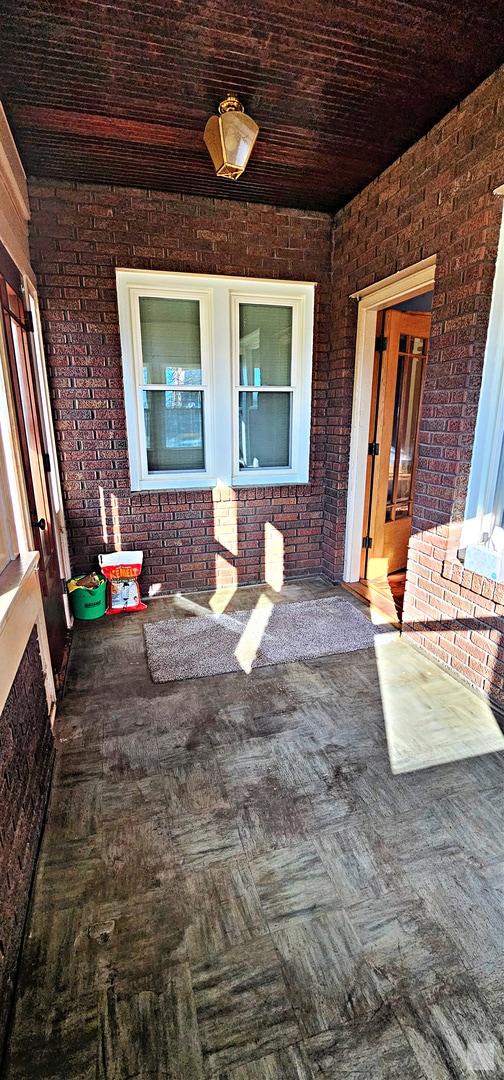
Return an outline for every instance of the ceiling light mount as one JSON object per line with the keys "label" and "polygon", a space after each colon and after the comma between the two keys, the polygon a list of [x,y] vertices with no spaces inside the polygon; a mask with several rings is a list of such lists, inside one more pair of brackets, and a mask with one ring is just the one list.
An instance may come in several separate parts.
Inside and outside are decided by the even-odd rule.
{"label": "ceiling light mount", "polygon": [[236,96],[232,94],[228,94],[226,98],[219,105],[218,112],[220,114],[232,111],[244,113],[245,111],[243,106]]}
{"label": "ceiling light mount", "polygon": [[205,127],[204,140],[211,156],[217,176],[235,180],[242,174],[246,166],[260,127],[245,112],[242,104],[235,95],[228,93],[227,97],[219,104],[218,115],[210,117]]}

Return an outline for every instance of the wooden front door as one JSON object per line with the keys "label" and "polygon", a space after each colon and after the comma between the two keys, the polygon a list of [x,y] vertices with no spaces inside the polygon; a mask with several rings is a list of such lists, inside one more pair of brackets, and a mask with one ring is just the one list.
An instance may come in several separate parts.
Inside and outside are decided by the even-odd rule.
{"label": "wooden front door", "polygon": [[411,530],[420,411],[430,327],[430,315],[389,310],[384,313],[382,334],[377,338],[370,433],[367,485],[367,505],[365,518],[361,578],[367,581],[381,579],[406,567],[407,553]]}
{"label": "wooden front door", "polygon": [[6,349],[9,364],[27,498],[29,507],[33,539],[33,550],[39,551],[39,575],[52,665],[56,676],[61,670],[67,631],[63,594],[64,583],[61,579],[54,529],[54,518],[51,492],[47,472],[50,467],[49,457],[44,442],[37,382],[31,347],[30,318],[24,308],[20,275],[5,253],[1,251],[2,259],[0,263],[0,305]]}

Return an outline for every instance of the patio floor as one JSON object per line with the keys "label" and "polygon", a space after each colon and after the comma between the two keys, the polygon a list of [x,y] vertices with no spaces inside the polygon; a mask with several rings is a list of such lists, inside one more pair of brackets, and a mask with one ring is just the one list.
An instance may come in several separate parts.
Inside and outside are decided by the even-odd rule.
{"label": "patio floor", "polygon": [[[504,1077],[503,910],[503,833],[499,830],[503,801],[504,753],[492,753],[396,776],[391,774],[375,649],[185,682],[153,685],[146,668],[142,622],[190,615],[191,606],[174,598],[151,601],[148,612],[76,626],[66,695],[56,720],[57,762],[23,954],[5,1080],[199,1080],[208,1076],[228,1080],[382,1080]],[[288,585],[275,599],[285,602],[343,593],[315,579]],[[227,610],[254,606],[262,588],[242,588]],[[411,679],[419,678],[418,652]],[[207,607],[210,593],[194,599]]]}

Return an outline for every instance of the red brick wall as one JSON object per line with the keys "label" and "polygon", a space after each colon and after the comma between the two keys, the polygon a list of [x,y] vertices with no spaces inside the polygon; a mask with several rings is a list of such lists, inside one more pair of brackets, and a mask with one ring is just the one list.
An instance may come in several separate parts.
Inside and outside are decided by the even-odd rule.
{"label": "red brick wall", "polygon": [[457,545],[457,525],[464,513],[503,199],[491,193],[504,179],[504,69],[499,70],[335,218],[332,363],[329,384],[329,422],[327,466],[327,499],[324,526],[323,567],[330,578],[339,578],[342,567],[357,305],[348,295],[436,253],[437,263],[431,336],[421,422],[420,448],[404,620],[416,642],[504,704],[503,598],[491,589],[481,595],[482,584],[452,571],[451,560]]}
{"label": "red brick wall", "polygon": [[43,674],[35,628],[27,646],[10,693],[0,716],[0,1014],[0,1062],[16,971],[30,888],[47,801],[54,752],[45,694]]}
{"label": "red brick wall", "polygon": [[[215,586],[217,555],[224,556],[233,566],[239,583],[263,581],[265,577],[264,524],[271,521],[283,534],[286,578],[320,571],[324,460],[324,435],[329,339],[329,301],[331,220],[329,215],[134,190],[36,181],[30,184],[32,214],[31,241],[32,261],[38,281],[73,566],[76,574],[94,565],[97,553],[111,549],[115,515],[124,548],[145,550],[142,587],[160,583],[163,592]],[[114,267],[121,267],[317,281],[312,438],[310,485],[237,490],[238,556],[231,556],[214,537],[216,513],[211,492],[130,493]],[[104,543],[103,512],[109,544]],[[102,487],[104,511],[99,502]]]}
{"label": "red brick wall", "polygon": [[[501,69],[334,218],[331,293],[331,220],[326,215],[104,187],[32,183],[32,256],[39,283],[74,569],[85,571],[105,548],[98,487],[103,487],[106,527],[111,537],[114,511],[125,547],[141,546],[147,552],[143,586],[160,582],[163,591],[216,585],[216,558],[221,554],[233,565],[239,583],[264,580],[264,525],[270,520],[284,533],[286,577],[322,570],[331,581],[342,578],[357,308],[348,294],[437,253],[436,285],[422,419],[412,543],[410,550],[405,616],[415,640],[501,701],[504,663],[500,601],[468,588],[475,601],[469,601],[452,570],[457,524],[463,517],[478,401],[502,203],[491,191],[504,180],[504,75]],[[211,493],[130,494],[114,275],[115,266],[318,280],[310,486],[237,491],[238,555],[231,558],[215,538],[215,516]]]}

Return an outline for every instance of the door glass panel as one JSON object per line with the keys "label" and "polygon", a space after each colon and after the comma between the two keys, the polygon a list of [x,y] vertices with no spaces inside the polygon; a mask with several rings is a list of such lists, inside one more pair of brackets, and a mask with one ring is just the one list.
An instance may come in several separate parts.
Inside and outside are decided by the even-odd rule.
{"label": "door glass panel", "polygon": [[46,528],[40,529],[35,526],[34,539],[43,560],[44,567],[50,560],[52,553],[52,536],[50,526],[50,512],[42,460],[42,451],[36,405],[30,367],[26,334],[17,321],[10,317],[10,325],[18,373],[22,407],[29,459],[29,466],[33,488],[35,521],[42,519],[46,522]]}
{"label": "door glass panel", "polygon": [[203,435],[203,395],[201,391],[164,390],[142,390],[143,409],[149,473],[179,470],[201,470],[205,468]]}
{"label": "door glass panel", "polygon": [[143,379],[144,384],[160,384],[180,386],[202,385],[201,361],[201,346],[199,300],[174,299],[163,297],[140,297],[139,301],[142,347]]}
{"label": "door glass panel", "polygon": [[[393,515],[395,467],[397,455],[397,448],[399,421],[401,404],[402,385],[404,366],[404,356],[400,354],[398,362],[397,379],[396,386],[392,438],[389,465],[387,495],[386,521],[392,520]],[[401,338],[406,337],[403,334]]]}
{"label": "door glass panel", "polygon": [[25,322],[25,312],[21,299],[8,283],[6,283],[6,290],[8,301],[9,311],[18,319],[23,323]]}
{"label": "door glass panel", "polygon": [[396,504],[406,504],[406,513],[408,503],[411,496],[413,461],[414,456],[422,380],[422,363],[420,357],[412,357],[406,361],[403,375],[401,408],[399,424],[398,450],[399,454]]}
{"label": "door glass panel", "polygon": [[[412,352],[399,356],[394,411],[392,441],[389,465],[386,517],[386,522],[410,515],[409,505],[412,493],[413,468],[421,393],[425,345],[425,339],[410,338],[409,344]],[[412,351],[419,341],[422,348],[416,354]]]}
{"label": "door glass panel", "polygon": [[239,435],[240,469],[290,466],[291,392],[255,392],[239,392]]}
{"label": "door glass panel", "polygon": [[240,386],[289,386],[291,381],[292,333],[292,306],[251,304],[239,304],[240,365]]}

